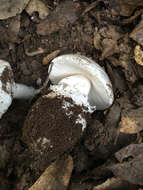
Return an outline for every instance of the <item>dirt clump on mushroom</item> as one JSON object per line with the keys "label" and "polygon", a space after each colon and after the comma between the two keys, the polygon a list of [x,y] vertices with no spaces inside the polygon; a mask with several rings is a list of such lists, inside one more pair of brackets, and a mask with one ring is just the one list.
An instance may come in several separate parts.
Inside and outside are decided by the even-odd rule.
{"label": "dirt clump on mushroom", "polygon": [[[56,158],[60,155],[67,151],[71,150],[78,140],[83,132],[84,125],[79,120],[80,118],[90,122],[91,117],[90,117],[89,113],[83,112],[83,106],[78,106],[73,103],[72,99],[68,98],[64,98],[60,96],[54,98],[49,98],[45,96],[40,97],[32,107],[29,112],[27,116],[24,124],[23,133],[23,140],[27,145],[33,155],[38,157],[42,157],[43,163],[48,163]],[[72,107],[66,107],[66,103]]]}
{"label": "dirt clump on mushroom", "polygon": [[8,68],[6,67],[3,72],[1,76],[0,74],[0,80],[2,83],[2,87],[3,91],[6,91],[4,92],[10,93],[8,89],[8,85],[7,87],[8,84],[6,83],[13,84],[14,83],[12,71]]}

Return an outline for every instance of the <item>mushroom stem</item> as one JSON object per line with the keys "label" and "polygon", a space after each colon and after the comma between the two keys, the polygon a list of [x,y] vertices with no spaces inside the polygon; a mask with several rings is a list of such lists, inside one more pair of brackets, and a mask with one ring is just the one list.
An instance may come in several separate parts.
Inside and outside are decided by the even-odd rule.
{"label": "mushroom stem", "polygon": [[96,107],[89,104],[88,96],[90,92],[91,88],[91,84],[90,80],[89,80],[85,77],[81,75],[72,75],[74,76],[65,77],[64,79],[60,80],[58,84],[56,85],[51,85],[50,89],[56,93],[58,95],[60,95],[64,97],[68,97],[72,99],[75,104],[78,105],[83,106],[87,108],[87,111],[91,113],[91,112],[95,111]]}
{"label": "mushroom stem", "polygon": [[32,87],[27,86],[23,84],[15,83],[13,87],[13,97],[19,99],[26,99],[33,98],[35,95],[37,91]]}

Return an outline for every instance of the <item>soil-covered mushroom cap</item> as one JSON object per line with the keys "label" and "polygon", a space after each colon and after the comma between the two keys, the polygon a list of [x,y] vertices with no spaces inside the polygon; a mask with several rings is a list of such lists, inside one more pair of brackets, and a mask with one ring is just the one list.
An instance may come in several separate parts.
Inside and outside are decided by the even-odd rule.
{"label": "soil-covered mushroom cap", "polygon": [[16,83],[14,82],[14,78],[11,66],[10,65],[7,61],[1,60],[0,61],[0,119],[2,116],[7,110],[11,104],[13,98],[19,98],[26,99],[34,97],[34,95],[38,92],[32,87],[30,87],[23,84]]}
{"label": "soil-covered mushroom cap", "polygon": [[99,110],[105,109],[109,107],[113,102],[114,98],[112,89],[112,85],[108,76],[102,67],[101,67],[94,61],[84,56],[83,56],[76,54],[70,54],[66,55],[63,55],[56,58],[52,60],[53,64],[52,69],[50,73],[50,79],[53,84],[57,84],[64,78],[74,75],[81,75],[87,78],[91,83],[91,89],[88,95],[88,100],[91,105],[96,107]]}
{"label": "soil-covered mushroom cap", "polygon": [[13,74],[9,63],[5,61],[1,60],[0,61],[0,119],[2,116],[7,110],[11,104],[12,102],[13,93],[13,89],[12,87],[14,83],[13,76]]}

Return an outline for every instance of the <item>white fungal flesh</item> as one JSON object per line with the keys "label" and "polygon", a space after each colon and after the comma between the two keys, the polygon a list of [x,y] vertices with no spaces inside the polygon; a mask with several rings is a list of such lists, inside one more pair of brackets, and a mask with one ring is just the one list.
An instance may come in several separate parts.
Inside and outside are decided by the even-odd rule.
{"label": "white fungal flesh", "polygon": [[7,110],[11,104],[12,102],[13,97],[16,98],[22,98],[26,99],[31,98],[35,95],[37,91],[32,87],[28,87],[28,86],[22,84],[18,84],[14,83],[13,74],[12,76],[12,71],[11,67],[9,63],[3,60],[0,60],[0,77],[2,77],[4,76],[2,76],[6,68],[9,72],[10,74],[11,75],[7,76],[7,80],[5,75],[4,78],[5,76],[4,80],[4,84],[2,84],[3,81],[0,80],[0,119],[2,116]]}
{"label": "white fungal flesh", "polygon": [[51,85],[50,88],[52,90],[58,95],[62,95],[62,96],[71,98],[76,105],[83,106],[87,108],[88,109],[84,111],[87,111],[91,113],[94,111],[95,111],[96,107],[95,106],[91,106],[88,101],[88,95],[91,88],[91,85],[89,80],[83,76],[78,75],[74,76],[67,77],[63,79],[56,85]]}
{"label": "white fungal flesh", "polygon": [[13,97],[19,99],[26,99],[33,98],[37,91],[32,87],[27,86],[23,84],[21,84],[15,83],[13,86]]}
{"label": "white fungal flesh", "polygon": [[11,67],[9,63],[3,60],[0,60],[0,76],[1,76],[6,67],[11,70]]}
{"label": "white fungal flesh", "polygon": [[[66,110],[66,114],[69,118],[74,114],[73,111],[70,110],[71,107],[72,109],[75,105],[67,101],[63,100],[63,103],[62,108]],[[82,117],[80,113],[77,117],[76,122],[75,120],[75,124],[79,124],[78,123],[82,125],[82,130],[83,132],[86,127],[87,123],[85,119],[85,118]],[[84,113],[84,110],[83,111]]]}
{"label": "white fungal flesh", "polygon": [[12,98],[11,94],[8,93],[2,89],[2,83],[0,80],[0,120],[2,116],[7,110],[11,104],[12,100]]}
{"label": "white fungal flesh", "polygon": [[78,118],[75,123],[77,124],[78,123],[82,125],[82,131],[84,131],[85,127],[86,129],[87,123],[86,121],[81,115],[80,113],[78,116]]}
{"label": "white fungal flesh", "polygon": [[[11,83],[7,82],[4,83],[6,84],[2,84],[2,82],[0,79],[0,120],[2,116],[7,110],[11,104],[12,100],[12,96],[13,92],[11,87]],[[9,69],[10,73],[11,71],[12,73],[10,65],[8,62],[1,60],[0,61],[0,76],[1,78],[5,69]]]}
{"label": "white fungal flesh", "polygon": [[[100,110],[107,108],[113,103],[114,98],[113,96],[112,85],[109,79],[109,78],[105,72],[102,67],[101,67],[95,62],[87,57],[75,54],[71,54],[67,55],[63,55],[56,58],[52,61],[53,63],[52,69],[49,77],[53,84],[58,84],[61,79],[66,78],[66,77],[79,75],[83,76],[89,80],[91,85],[90,91],[88,95],[88,101],[91,106],[96,106],[97,109]],[[58,87],[62,90],[63,87]]]}

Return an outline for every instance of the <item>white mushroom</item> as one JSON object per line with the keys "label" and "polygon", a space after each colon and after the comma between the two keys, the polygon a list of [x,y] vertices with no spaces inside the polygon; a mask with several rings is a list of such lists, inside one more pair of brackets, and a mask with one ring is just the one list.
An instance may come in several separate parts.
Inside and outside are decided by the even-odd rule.
{"label": "white mushroom", "polygon": [[65,152],[73,147],[77,142],[83,134],[84,129],[90,124],[91,120],[91,113],[96,109],[100,110],[108,108],[113,102],[113,97],[112,86],[110,81],[107,75],[103,69],[96,63],[92,60],[84,56],[71,54],[69,55],[63,55],[53,59],[50,70],[49,78],[53,84],[50,87],[50,91],[41,96],[32,106],[26,118],[23,129],[23,140],[27,145],[34,156],[39,155],[43,157],[46,161],[55,159],[55,155],[59,155]]}
{"label": "white mushroom", "polygon": [[76,54],[71,54],[67,55],[63,55],[56,58],[52,61],[53,63],[52,69],[50,75],[49,74],[50,79],[53,84],[50,88],[58,94],[62,95],[66,97],[69,97],[73,99],[73,101],[77,103],[77,105],[83,105],[89,108],[90,111],[95,109],[95,106],[97,110],[102,110],[107,108],[112,105],[114,98],[112,89],[112,85],[109,79],[109,78],[105,72],[102,67],[101,67],[94,61],[84,56],[83,56]]}
{"label": "white mushroom", "polygon": [[11,67],[9,63],[3,60],[0,60],[0,119],[2,116],[7,110],[11,104],[13,98],[22,98],[24,99],[31,98],[36,94],[36,90],[32,87],[29,87],[23,84],[19,84],[14,82],[13,72],[12,71]]}

